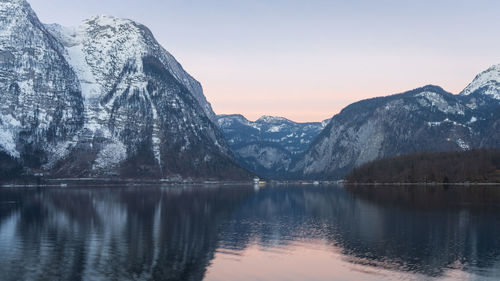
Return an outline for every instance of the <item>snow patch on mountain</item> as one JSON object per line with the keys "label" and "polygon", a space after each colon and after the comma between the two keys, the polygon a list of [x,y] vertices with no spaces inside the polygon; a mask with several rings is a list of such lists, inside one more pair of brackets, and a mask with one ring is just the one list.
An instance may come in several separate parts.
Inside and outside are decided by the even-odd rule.
{"label": "snow patch on mountain", "polygon": [[60,142],[53,146],[49,146],[47,149],[49,153],[48,153],[47,157],[48,155],[47,163],[43,164],[41,168],[45,170],[49,170],[54,167],[54,166],[59,160],[64,158],[68,156],[71,152],[72,148],[76,145],[78,141],[78,137],[76,135],[72,140],[68,140],[66,141]]}
{"label": "snow patch on mountain", "polygon": [[463,140],[462,139],[458,139],[456,142],[459,147],[463,150],[470,150],[470,146]]}
{"label": "snow patch on mountain", "polygon": [[275,126],[272,126],[269,130],[269,132],[277,132],[281,131],[281,129],[286,125],[279,125]]}
{"label": "snow patch on mountain", "polygon": [[426,92],[419,93],[415,96],[423,98],[419,99],[419,103],[423,106],[432,106],[445,113],[452,114],[457,114],[464,115],[464,111],[460,108],[458,104],[455,104],[455,106],[450,105],[444,98],[442,95],[434,92],[424,91]]}
{"label": "snow patch on mountain", "polygon": [[271,116],[266,115],[262,116],[254,122],[259,123],[270,123],[272,124],[277,123],[290,122],[294,122],[284,117],[280,117],[272,116]]}
{"label": "snow patch on mountain", "polygon": [[161,169],[162,164],[161,159],[161,152],[160,148],[161,144],[160,133],[160,127],[158,123],[158,113],[155,105],[153,104],[152,103],[153,121],[153,129],[152,140],[153,150],[154,156],[157,162]]}
{"label": "snow patch on mountain", "polygon": [[15,136],[16,132],[20,130],[22,124],[11,115],[0,115],[0,150],[2,150],[11,156],[15,158],[19,158],[20,154],[16,147]]}
{"label": "snow patch on mountain", "polygon": [[66,52],[65,56],[69,64],[78,75],[83,97],[86,101],[98,99],[103,91],[97,82],[95,77],[89,64],[87,63],[86,56],[83,49],[83,39],[85,36],[85,31],[80,27],[64,27],[57,24],[52,24],[50,25],[46,25],[47,29],[52,32],[53,35],[57,36],[66,48]]}
{"label": "snow patch on mountain", "polygon": [[[469,128],[469,129],[471,128],[463,124],[449,119],[450,118],[446,118],[442,121],[427,122],[428,126],[431,127],[439,126],[446,123],[451,124],[455,126],[459,126]],[[472,117],[470,122],[467,122],[467,124],[471,124],[475,122],[474,117]]]}
{"label": "snow patch on mountain", "polygon": [[472,116],[469,122],[467,123],[470,124],[477,122],[478,119],[476,118],[478,117]]}
{"label": "snow patch on mountain", "polygon": [[92,169],[99,171],[104,170],[104,171],[112,169],[117,167],[120,163],[126,159],[127,155],[127,151],[125,145],[122,143],[117,141],[112,143],[108,144],[102,149],[99,152]]}

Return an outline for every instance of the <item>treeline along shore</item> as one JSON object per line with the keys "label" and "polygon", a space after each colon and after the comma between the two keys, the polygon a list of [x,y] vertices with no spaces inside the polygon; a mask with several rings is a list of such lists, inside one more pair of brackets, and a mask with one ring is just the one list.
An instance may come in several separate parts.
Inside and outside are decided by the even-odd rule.
{"label": "treeline along shore", "polygon": [[473,150],[458,152],[425,152],[405,155],[373,161],[352,170],[346,178],[347,183],[500,183],[500,150],[486,149]]}

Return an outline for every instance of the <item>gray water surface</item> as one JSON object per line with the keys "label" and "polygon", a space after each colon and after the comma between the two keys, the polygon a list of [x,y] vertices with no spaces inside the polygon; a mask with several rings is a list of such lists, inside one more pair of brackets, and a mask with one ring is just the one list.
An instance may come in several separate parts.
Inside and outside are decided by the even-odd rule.
{"label": "gray water surface", "polygon": [[0,188],[0,280],[485,280],[500,280],[500,187],[383,187],[297,186],[257,188],[252,186],[100,187],[35,188]]}

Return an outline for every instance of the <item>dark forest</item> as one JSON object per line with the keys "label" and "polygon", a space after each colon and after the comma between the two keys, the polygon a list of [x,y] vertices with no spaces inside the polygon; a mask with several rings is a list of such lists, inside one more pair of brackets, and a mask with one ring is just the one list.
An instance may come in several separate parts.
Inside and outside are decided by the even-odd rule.
{"label": "dark forest", "polygon": [[500,182],[500,150],[481,149],[462,152],[430,152],[412,154],[377,160],[363,165],[353,170],[346,178],[347,182],[352,183],[468,183],[485,183]]}

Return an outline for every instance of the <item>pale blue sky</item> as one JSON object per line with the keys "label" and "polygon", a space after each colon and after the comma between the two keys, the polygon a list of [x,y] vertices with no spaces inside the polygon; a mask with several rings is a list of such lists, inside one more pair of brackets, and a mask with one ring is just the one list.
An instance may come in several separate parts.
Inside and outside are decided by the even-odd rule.
{"label": "pale blue sky", "polygon": [[242,113],[252,120],[263,114],[279,115],[300,121],[316,121],[330,117],[348,104],[363,98],[396,93],[428,84],[436,84],[456,94],[469,83],[477,73],[494,64],[500,63],[500,1],[490,0],[463,1],[459,0],[408,1],[384,0],[379,1],[261,0],[222,0],[218,1],[172,0],[106,0],[30,0],[31,4],[43,22],[76,25],[83,19],[99,14],[130,18],[148,26],[161,44],[179,60],[186,70],[202,83],[207,97],[217,113]]}

